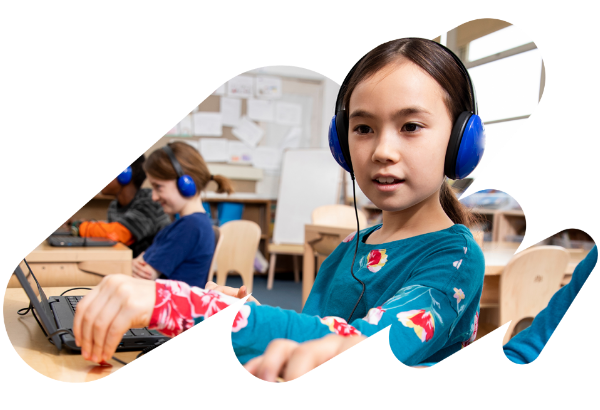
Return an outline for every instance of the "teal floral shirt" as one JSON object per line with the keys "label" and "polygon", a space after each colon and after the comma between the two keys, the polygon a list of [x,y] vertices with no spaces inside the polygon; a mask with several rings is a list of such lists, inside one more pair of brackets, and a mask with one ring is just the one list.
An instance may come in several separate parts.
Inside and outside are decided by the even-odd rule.
{"label": "teal floral shirt", "polygon": [[[479,301],[481,296],[485,266],[482,252],[465,226],[458,225],[439,231],[378,245],[370,245],[363,242],[380,225],[360,231],[358,249],[354,266],[354,275],[366,284],[366,290],[349,323],[345,322],[360,296],[363,287],[351,276],[350,269],[356,244],[356,233],[349,235],[323,263],[302,313],[248,302],[239,310],[232,327],[232,345],[241,364],[263,353],[271,341],[280,337],[300,342],[316,339],[332,333],[346,336],[360,334],[369,336],[390,325],[390,346],[396,357],[406,365],[438,362],[475,340],[478,323]],[[193,287],[181,282],[156,280],[156,302],[150,326],[169,336],[173,336],[227,307],[239,300],[217,292]]]}

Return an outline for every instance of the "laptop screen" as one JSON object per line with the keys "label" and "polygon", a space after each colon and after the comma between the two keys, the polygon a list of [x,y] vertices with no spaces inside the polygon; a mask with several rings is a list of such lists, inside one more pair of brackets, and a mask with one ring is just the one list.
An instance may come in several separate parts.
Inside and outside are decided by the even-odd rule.
{"label": "laptop screen", "polygon": [[[29,282],[23,273],[20,266],[17,266],[14,272],[16,276],[28,297],[34,310],[38,313],[41,324],[47,334],[51,334],[56,332],[57,328],[55,323],[50,305],[46,296],[26,261],[25,262],[30,274],[36,283],[39,294],[39,300]],[[54,335],[52,339],[54,343],[60,351],[62,343],[59,335]]]}

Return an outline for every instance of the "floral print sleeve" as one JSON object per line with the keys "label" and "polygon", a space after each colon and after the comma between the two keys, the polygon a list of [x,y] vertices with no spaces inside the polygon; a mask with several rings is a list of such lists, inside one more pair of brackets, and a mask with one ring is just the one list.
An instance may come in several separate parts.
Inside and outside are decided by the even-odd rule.
{"label": "floral print sleeve", "polygon": [[[156,283],[156,299],[154,308],[151,318],[149,328],[158,330],[166,336],[173,337],[193,326],[196,319],[203,320],[224,309],[239,300],[221,293],[190,286],[183,282],[158,279]],[[247,319],[250,313],[249,305],[244,305],[237,314],[231,331],[236,332],[247,325]]]}

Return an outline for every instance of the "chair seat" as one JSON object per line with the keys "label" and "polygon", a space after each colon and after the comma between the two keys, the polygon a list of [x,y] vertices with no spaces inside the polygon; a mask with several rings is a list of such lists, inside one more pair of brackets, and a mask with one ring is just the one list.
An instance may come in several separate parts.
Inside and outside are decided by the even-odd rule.
{"label": "chair seat", "polygon": [[271,254],[279,254],[300,255],[304,254],[304,244],[275,244],[271,243],[268,247],[268,252]]}

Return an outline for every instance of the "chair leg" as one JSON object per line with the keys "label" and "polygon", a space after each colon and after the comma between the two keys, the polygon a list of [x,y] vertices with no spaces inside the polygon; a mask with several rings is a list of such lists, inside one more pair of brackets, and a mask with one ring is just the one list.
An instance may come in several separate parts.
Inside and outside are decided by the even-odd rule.
{"label": "chair leg", "polygon": [[299,260],[298,262],[299,256],[294,254],[293,259],[294,276],[294,280],[297,284],[300,280],[299,275]]}
{"label": "chair leg", "polygon": [[271,290],[273,286],[274,274],[275,267],[276,261],[276,254],[271,252],[269,269],[268,273],[267,288],[269,290]]}

